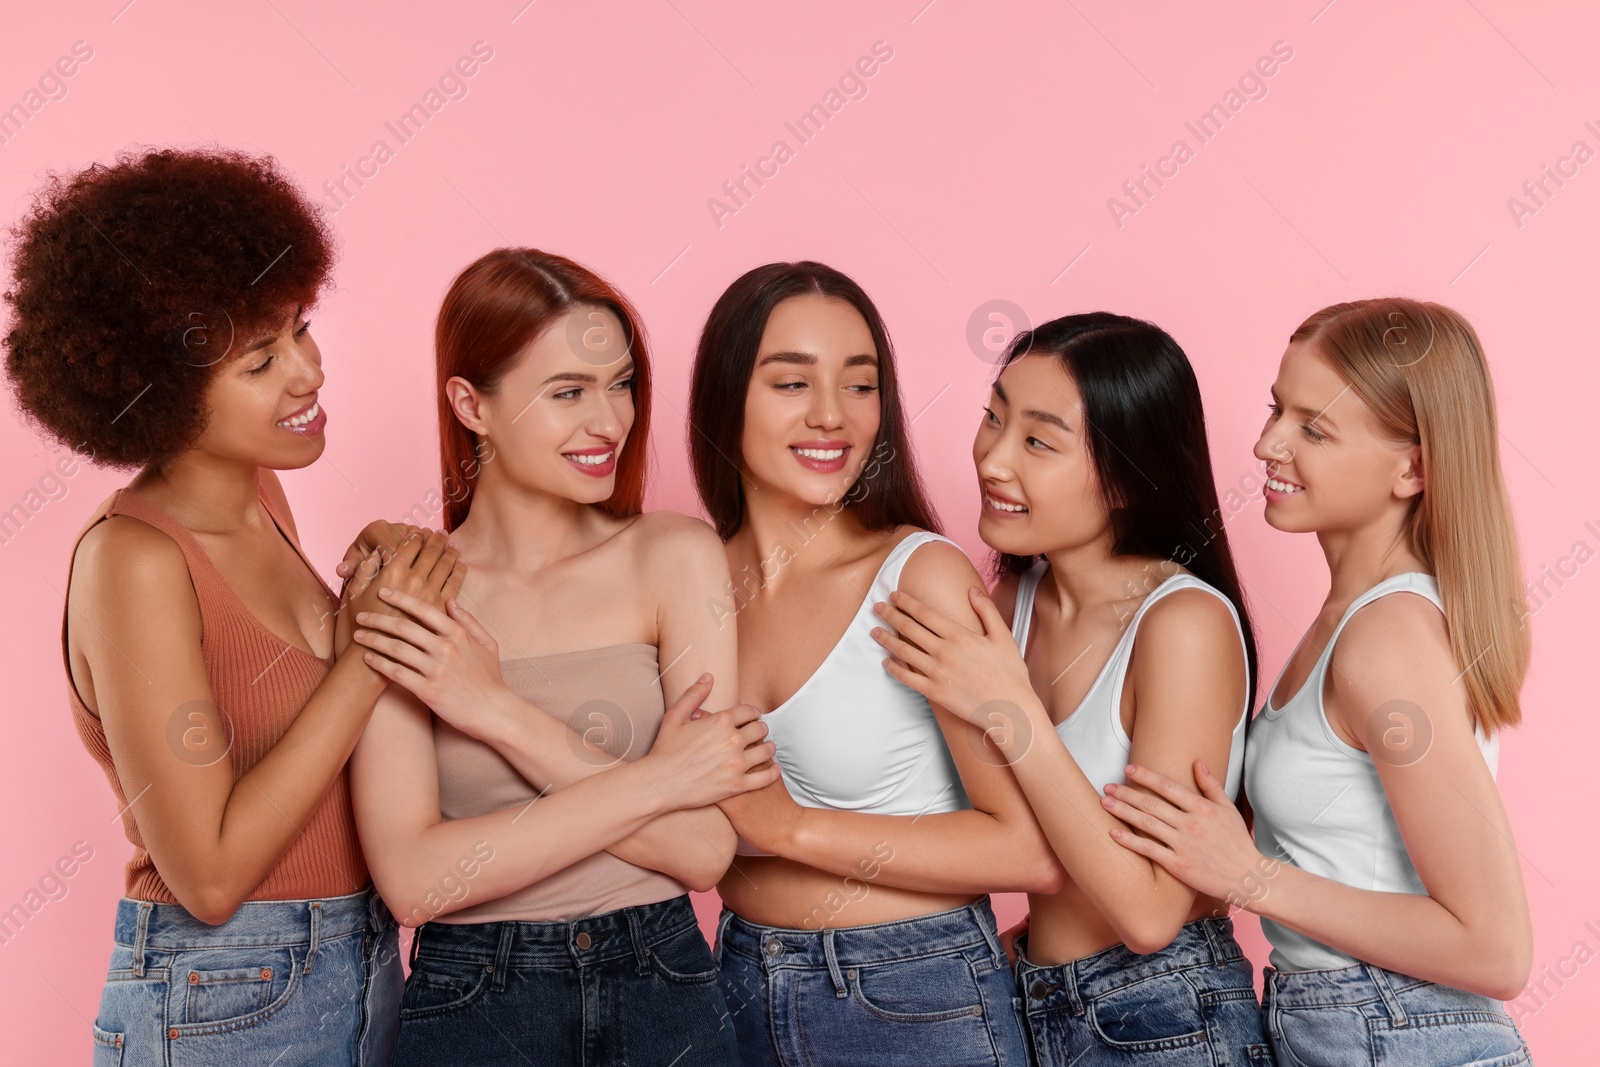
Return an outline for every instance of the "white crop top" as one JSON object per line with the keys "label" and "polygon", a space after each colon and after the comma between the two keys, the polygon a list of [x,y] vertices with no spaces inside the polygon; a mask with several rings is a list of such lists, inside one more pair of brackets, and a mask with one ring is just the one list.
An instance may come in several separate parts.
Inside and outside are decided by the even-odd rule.
{"label": "white crop top", "polygon": [[[1218,597],[1228,606],[1244,649],[1244,634],[1234,605],[1217,589],[1191,574],[1175,573],[1145,597],[1125,629],[1106,664],[1077,708],[1055,727],[1058,735],[1091,784],[1100,792],[1109,783],[1123,784],[1132,744],[1123,727],[1120,712],[1126,672],[1132,656],[1139,623],[1150,608],[1163,597],[1184,588],[1200,588]],[[1011,632],[1020,650],[1025,656],[1037,586],[1050,565],[1044,558],[1019,577]],[[1249,685],[1239,720],[1232,732],[1225,786],[1228,796],[1236,798],[1242,777],[1250,704]]]}
{"label": "white crop top", "polygon": [[[1380,582],[1351,601],[1300,689],[1279,709],[1271,701],[1284,672],[1280,673],[1251,727],[1246,764],[1247,790],[1254,813],[1256,844],[1261,853],[1326,878],[1363,889],[1423,894],[1426,889],[1412,864],[1371,756],[1345,742],[1327,721],[1323,705],[1324,684],[1336,640],[1355,611],[1382,596],[1403,591],[1424,596],[1444,610],[1432,575],[1408,571]],[[1271,946],[1270,965],[1280,970],[1307,970],[1351,967],[1362,961],[1265,918],[1262,929]],[[1492,776],[1497,765],[1499,735],[1478,735],[1477,739]],[[1397,729],[1414,728],[1414,724],[1395,722]]]}
{"label": "white crop top", "polygon": [[[939,534],[921,530],[904,537],[887,555],[849,625],[820,665],[790,698],[764,716],[788,793],[802,806],[878,814],[912,816],[971,808],[939,725],[926,698],[889,675],[881,663],[889,654],[870,634],[884,622],[872,609],[898,587],[901,571],[916,548],[933,541],[956,544]],[[768,855],[741,838],[736,852],[741,855]]]}

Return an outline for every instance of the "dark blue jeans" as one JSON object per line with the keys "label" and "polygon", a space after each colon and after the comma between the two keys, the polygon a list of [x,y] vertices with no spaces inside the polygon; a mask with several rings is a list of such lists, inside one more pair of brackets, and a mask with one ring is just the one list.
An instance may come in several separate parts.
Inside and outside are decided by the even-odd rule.
{"label": "dark blue jeans", "polygon": [[623,908],[565,922],[427,923],[416,930],[411,972],[402,995],[396,1067],[450,1064],[585,1067],[605,1064],[632,1067],[727,1067],[738,1064],[737,1050],[709,950],[686,895],[661,902]]}
{"label": "dark blue jeans", "polygon": [[1159,951],[1142,956],[1120,945],[1059,965],[1040,966],[1026,960],[1026,933],[1018,938],[1019,959],[1015,974],[1035,1063],[1042,1067],[1133,1067],[1269,1067],[1273,1063],[1252,981],[1252,968],[1233,936],[1231,919],[1204,918],[1185,924],[1171,944]]}
{"label": "dark blue jeans", "polygon": [[1025,1067],[1028,1060],[1008,960],[999,943],[994,917],[986,897],[964,907],[899,921],[817,930],[762,926],[745,921],[725,908],[719,921],[717,954],[719,977],[746,1067]]}

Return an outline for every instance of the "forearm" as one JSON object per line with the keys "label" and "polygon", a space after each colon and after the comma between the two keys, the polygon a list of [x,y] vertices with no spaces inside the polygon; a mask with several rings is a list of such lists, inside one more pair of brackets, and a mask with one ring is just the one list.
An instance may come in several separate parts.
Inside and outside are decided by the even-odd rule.
{"label": "forearm", "polygon": [[[666,802],[644,772],[630,763],[520,805],[479,816],[384,829],[367,853],[376,884],[388,907],[403,921],[432,918],[508,894],[535,883],[603,849],[657,817]],[[438,900],[441,879],[459,869],[460,860],[485,846],[492,851],[493,860],[482,864],[463,895],[453,899]]]}
{"label": "forearm", "polygon": [[[222,809],[213,846],[197,859],[196,879],[209,903],[230,912],[257,886],[297,838],[343,770],[377,700],[387,685],[385,678],[368,668],[357,655],[341,656],[273,748],[234,783]],[[353,882],[350,893],[363,887]]]}
{"label": "forearm", "polygon": [[1512,908],[1484,909],[1478,921],[1463,920],[1430,895],[1362,890],[1263,856],[1263,890],[1244,902],[1246,909],[1361,960],[1402,973],[1502,999],[1516,997],[1526,977],[1531,937],[1525,913]]}
{"label": "forearm", "polygon": [[[502,699],[488,709],[482,738],[536,788],[548,788],[552,794],[599,773],[618,760],[534,704],[507,690]],[[611,854],[636,865],[659,871],[695,888],[709,887],[719,880],[732,858],[737,839],[727,818],[714,805],[696,809],[670,811],[605,848]]]}
{"label": "forearm", "polygon": [[914,891],[953,893],[1025,892],[1048,891],[1053,861],[1045,854],[1046,845],[1019,820],[1013,824],[977,809],[909,816],[884,815],[801,807],[792,824],[771,849],[776,854],[840,876],[858,875],[863,858],[872,858],[885,841],[893,846],[894,864],[884,866],[876,882]]}
{"label": "forearm", "polygon": [[1111,838],[1110,830],[1123,824],[1102,807],[1101,797],[1060,739],[1041,703],[1024,709],[1030,729],[1009,731],[1001,747],[1055,856],[1062,862],[1073,881],[1118,934],[1135,951],[1155,951],[1170,942],[1194,904],[1195,892],[1149,859],[1128,850]]}

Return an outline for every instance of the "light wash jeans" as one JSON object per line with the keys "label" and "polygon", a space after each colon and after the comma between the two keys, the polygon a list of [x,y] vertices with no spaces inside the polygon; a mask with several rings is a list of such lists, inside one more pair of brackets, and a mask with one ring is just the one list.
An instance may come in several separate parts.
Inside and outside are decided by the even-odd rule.
{"label": "light wash jeans", "polygon": [[1519,1067],[1532,1064],[1531,1053],[1501,1003],[1484,996],[1364,964],[1344,968],[1298,971],[1265,970],[1263,1015],[1278,1067]]}
{"label": "light wash jeans", "polygon": [[115,919],[115,943],[94,1029],[94,1067],[389,1067],[394,1052],[403,977],[398,951],[398,925],[371,888],[361,893],[323,899],[245,902],[229,920],[214,927],[198,920],[179,904],[120,899]]}

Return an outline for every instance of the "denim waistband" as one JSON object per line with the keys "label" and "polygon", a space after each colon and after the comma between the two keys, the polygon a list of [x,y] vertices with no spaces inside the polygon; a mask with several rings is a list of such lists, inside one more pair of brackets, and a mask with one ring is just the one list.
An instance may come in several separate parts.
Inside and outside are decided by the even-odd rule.
{"label": "denim waistband", "polygon": [[1465,1009],[1504,1011],[1501,1003],[1483,995],[1435,983],[1363,962],[1349,967],[1329,969],[1282,971],[1269,966],[1264,968],[1263,1007],[1349,1006],[1380,1003],[1395,1022],[1404,1023],[1407,1013],[1399,998],[1400,994],[1426,987],[1430,996],[1457,1002]]}
{"label": "denim waistband", "polygon": [[412,966],[420,955],[491,966],[497,989],[511,967],[589,966],[620,958],[633,958],[640,970],[648,966],[648,947],[697,927],[697,918],[686,894],[663,901],[626,907],[564,921],[503,921],[483,923],[427,922],[415,930],[411,950]]}
{"label": "denim waistband", "polygon": [[1204,917],[1184,924],[1170,945],[1154,953],[1139,954],[1120,944],[1063,964],[1039,965],[1026,959],[1027,933],[1019,935],[1016,973],[1019,989],[1035,981],[1046,984],[1042,996],[1035,997],[1039,1011],[1064,1001],[1076,1015],[1087,1002],[1133,982],[1197,966],[1223,966],[1247,958],[1234,938],[1231,918]]}
{"label": "denim waistband", "polygon": [[226,922],[213,926],[200,920],[180,904],[137,900],[125,897],[119,899],[114,926],[114,941],[132,950],[132,969],[136,975],[144,973],[147,952],[178,951],[198,949],[309,945],[314,957],[318,944],[352,934],[381,928],[393,921],[381,898],[371,886],[358,893],[336,897],[287,900],[245,901]]}
{"label": "denim waistband", "polygon": [[727,949],[763,963],[767,967],[825,968],[836,974],[841,965],[867,964],[919,958],[974,946],[984,946],[1001,966],[1009,963],[997,937],[996,922],[987,896],[957,908],[906,919],[872,924],[816,930],[767,926],[749,922],[724,907],[718,923],[718,942]]}

